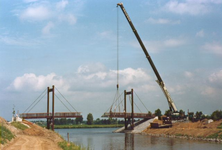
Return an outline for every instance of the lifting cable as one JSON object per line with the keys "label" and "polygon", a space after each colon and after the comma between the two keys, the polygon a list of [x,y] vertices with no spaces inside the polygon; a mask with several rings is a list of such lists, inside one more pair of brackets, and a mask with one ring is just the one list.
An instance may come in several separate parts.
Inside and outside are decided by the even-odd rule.
{"label": "lifting cable", "polygon": [[73,109],[77,112],[77,111],[68,101],[61,93],[57,88],[55,88],[60,94],[67,102]]}
{"label": "lifting cable", "polygon": [[[117,6],[117,96],[119,97],[119,10]],[[119,113],[120,111],[120,106],[116,106],[119,107]],[[118,104],[119,102],[119,98],[118,99]]]}
{"label": "lifting cable", "polygon": [[117,101],[123,94],[123,91],[117,98],[111,105],[112,106],[109,108],[107,110],[107,111],[106,111],[104,112],[108,112],[109,109],[110,111],[111,109],[110,108],[111,108],[112,108],[112,107]]}
{"label": "lifting cable", "polygon": [[27,113],[28,113],[41,101],[45,96],[47,92],[46,91],[45,89],[45,94],[39,99],[35,105],[31,107]]}
{"label": "lifting cable", "polygon": [[55,95],[66,108],[71,112],[69,108],[63,103],[59,97],[55,94]]}

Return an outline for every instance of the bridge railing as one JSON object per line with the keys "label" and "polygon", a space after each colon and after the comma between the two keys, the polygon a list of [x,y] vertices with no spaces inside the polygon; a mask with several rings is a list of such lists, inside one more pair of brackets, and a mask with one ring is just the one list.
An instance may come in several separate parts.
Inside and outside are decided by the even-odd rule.
{"label": "bridge railing", "polygon": [[[126,117],[127,118],[132,116],[132,113],[118,112],[105,112],[102,117],[108,117],[121,118],[125,118]],[[154,117],[147,113],[134,113],[133,116],[134,114],[134,118],[152,118]]]}
{"label": "bridge railing", "polygon": [[[19,115],[21,119],[22,118],[27,119],[44,118],[50,118],[52,117],[52,113],[23,113]],[[81,112],[58,112],[54,113],[54,118],[75,118],[82,117]]]}

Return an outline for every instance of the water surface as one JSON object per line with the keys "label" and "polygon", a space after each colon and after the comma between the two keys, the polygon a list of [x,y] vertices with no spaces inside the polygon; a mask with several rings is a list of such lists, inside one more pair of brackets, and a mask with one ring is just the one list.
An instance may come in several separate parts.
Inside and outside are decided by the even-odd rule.
{"label": "water surface", "polygon": [[220,143],[200,141],[195,141],[184,139],[169,138],[159,137],[154,137],[146,135],[136,134],[113,133],[111,132],[116,129],[114,128],[95,128],[91,129],[56,129],[55,131],[57,132],[65,138],[63,139],[67,139],[67,134],[68,132],[70,137],[70,141],[71,141],[79,145],[82,145],[87,148],[95,150],[222,150],[222,144]]}

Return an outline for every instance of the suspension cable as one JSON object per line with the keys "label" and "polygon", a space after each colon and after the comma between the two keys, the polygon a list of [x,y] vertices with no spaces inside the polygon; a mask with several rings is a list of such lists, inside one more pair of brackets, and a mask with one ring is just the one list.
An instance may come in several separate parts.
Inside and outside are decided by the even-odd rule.
{"label": "suspension cable", "polygon": [[73,109],[77,112],[77,111],[68,101],[61,93],[57,88],[55,88],[60,94],[67,102]]}
{"label": "suspension cable", "polygon": [[59,97],[55,94],[55,95],[66,108],[71,112],[69,108],[63,103]]}
{"label": "suspension cable", "polygon": [[109,111],[111,107],[112,109],[112,107],[117,100],[122,96],[123,92],[117,97],[117,99],[110,105],[112,106],[108,108],[107,111],[104,112],[108,112],[108,109]]}
{"label": "suspension cable", "polygon": [[32,103],[23,113],[24,113],[37,101],[46,90],[46,89],[36,98],[38,99],[35,99]]}
{"label": "suspension cable", "polygon": [[135,93],[137,97],[146,109],[148,111],[147,107],[145,105],[139,97],[135,91],[134,89],[134,93]]}
{"label": "suspension cable", "polygon": [[[37,102],[37,103],[32,107],[29,110],[27,113],[29,113],[45,96],[46,95],[46,92],[45,93]],[[45,90],[46,91],[46,90]]]}

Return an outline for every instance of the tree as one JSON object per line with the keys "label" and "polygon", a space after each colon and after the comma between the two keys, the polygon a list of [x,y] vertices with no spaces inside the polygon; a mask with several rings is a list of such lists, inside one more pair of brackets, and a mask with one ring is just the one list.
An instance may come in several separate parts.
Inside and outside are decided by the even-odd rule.
{"label": "tree", "polygon": [[185,115],[185,112],[181,109],[179,112],[180,119],[181,117],[182,119]]}
{"label": "tree", "polygon": [[158,116],[159,120],[161,116],[162,116],[161,111],[162,110],[159,109],[155,110],[155,116]]}
{"label": "tree", "polygon": [[92,125],[93,123],[93,116],[90,112],[87,116],[87,123],[88,125]]}
{"label": "tree", "polygon": [[199,120],[202,118],[202,114],[204,114],[200,111],[199,113],[197,110],[196,115],[196,119]]}
{"label": "tree", "polygon": [[171,111],[170,110],[166,110],[164,115],[165,115],[169,117],[171,116]]}
{"label": "tree", "polygon": [[75,119],[76,124],[81,124],[83,121],[83,117],[79,117]]}
{"label": "tree", "polygon": [[148,116],[151,117],[152,116],[152,112],[150,111],[148,111]]}

